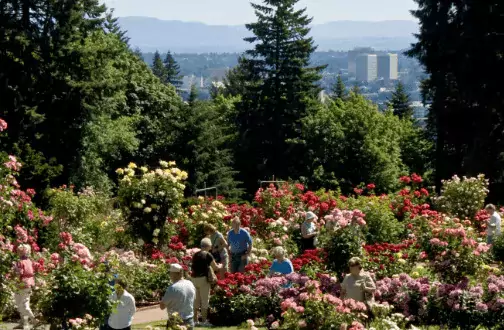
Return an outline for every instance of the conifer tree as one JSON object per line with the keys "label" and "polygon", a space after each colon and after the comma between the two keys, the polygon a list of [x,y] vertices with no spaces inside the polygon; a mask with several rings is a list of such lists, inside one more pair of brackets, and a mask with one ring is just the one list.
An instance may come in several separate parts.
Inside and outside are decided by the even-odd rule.
{"label": "conifer tree", "polygon": [[345,98],[346,94],[346,87],[341,77],[341,74],[339,74],[337,78],[337,80],[333,87],[333,98],[342,100]]}
{"label": "conifer tree", "polygon": [[353,92],[351,93],[357,94],[355,95],[361,94],[361,90],[359,86],[356,84],[355,83],[351,90]]}
{"label": "conifer tree", "polygon": [[246,86],[242,101],[237,106],[237,118],[240,140],[238,153],[244,153],[236,158],[243,161],[239,166],[244,180],[248,180],[248,191],[256,189],[257,179],[276,177],[299,177],[300,173],[295,172],[301,167],[291,166],[304,157],[301,145],[293,145],[289,141],[299,136],[300,120],[307,115],[309,105],[306,101],[311,97],[316,97],[320,90],[316,83],[320,78],[320,71],[325,67],[310,67],[310,56],[316,49],[313,39],[308,36],[312,19],[307,16],[304,9],[296,10],[297,0],[263,0],[263,4],[252,4],[258,21],[245,26],[254,35],[243,40],[253,44],[253,48],[246,51],[244,57],[240,62],[240,78],[245,79],[238,86]]}
{"label": "conifer tree", "polygon": [[164,65],[159,52],[156,50],[153,61],[152,66],[152,70],[155,76],[156,76],[163,82],[167,81],[166,80],[166,73]]}
{"label": "conifer tree", "polygon": [[118,18],[113,16],[114,10],[115,9],[111,9],[106,15],[105,22],[104,27],[105,25],[105,30],[109,33],[116,34],[120,39],[122,41],[127,44],[128,44],[130,39],[127,35],[127,31],[123,31],[120,27],[118,22]]}
{"label": "conifer tree", "polygon": [[168,52],[163,63],[164,65],[166,77],[166,83],[167,83],[171,84],[176,87],[177,91],[182,85],[182,77],[180,74],[180,67],[174,58],[170,51],[168,51]]}
{"label": "conifer tree", "polygon": [[413,118],[413,110],[410,105],[410,101],[409,96],[406,92],[404,86],[401,82],[398,82],[395,90],[392,94],[392,96],[387,105],[392,108],[395,115],[396,115],[402,119],[406,118],[412,120]]}
{"label": "conifer tree", "polygon": [[190,106],[193,106],[196,102],[198,99],[199,95],[199,91],[197,87],[196,88],[196,84],[192,84],[191,86],[190,93],[188,98],[188,102]]}

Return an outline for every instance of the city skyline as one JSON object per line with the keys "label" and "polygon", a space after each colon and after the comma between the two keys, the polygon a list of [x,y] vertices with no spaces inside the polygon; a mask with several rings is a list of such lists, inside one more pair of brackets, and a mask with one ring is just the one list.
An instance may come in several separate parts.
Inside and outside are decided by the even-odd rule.
{"label": "city skyline", "polygon": [[[129,16],[143,16],[156,18],[164,20],[174,20],[200,22],[212,25],[239,25],[255,21],[254,12],[248,0],[215,0],[211,2],[206,0],[188,0],[181,2],[170,0],[144,0],[140,2],[136,0],[100,0],[110,8],[114,8],[116,16],[122,17]],[[356,21],[414,20],[409,11],[417,7],[413,0],[383,0],[379,2],[375,0],[355,0],[351,2],[344,0],[300,0],[299,7],[307,7],[307,14],[313,18],[313,24],[321,24],[332,21],[339,21],[343,20]]]}

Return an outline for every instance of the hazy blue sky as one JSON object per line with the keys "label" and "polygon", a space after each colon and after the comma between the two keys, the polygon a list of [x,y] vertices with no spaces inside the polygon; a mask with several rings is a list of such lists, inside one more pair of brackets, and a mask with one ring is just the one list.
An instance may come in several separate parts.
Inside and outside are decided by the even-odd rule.
{"label": "hazy blue sky", "polygon": [[[254,20],[254,14],[248,0],[102,0],[110,7],[115,8],[116,16],[145,16],[168,20],[197,21],[209,24],[243,24]],[[308,13],[314,17],[314,23],[321,23],[338,20],[363,20],[370,21],[393,20],[414,20],[408,11],[416,7],[414,0],[300,0],[300,5],[308,7]]]}

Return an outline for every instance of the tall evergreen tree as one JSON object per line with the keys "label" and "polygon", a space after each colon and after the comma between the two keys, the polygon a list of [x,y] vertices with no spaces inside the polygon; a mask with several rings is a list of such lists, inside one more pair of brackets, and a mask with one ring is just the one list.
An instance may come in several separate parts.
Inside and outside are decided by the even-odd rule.
{"label": "tall evergreen tree", "polygon": [[409,96],[406,92],[404,86],[401,81],[397,83],[395,91],[392,94],[392,96],[387,105],[392,108],[395,115],[396,115],[402,119],[406,118],[407,119],[412,120],[413,116],[413,110],[410,104],[410,100]]}
{"label": "tall evergreen tree", "polygon": [[429,131],[432,139],[435,143],[435,162],[436,184],[440,187],[441,181],[456,173],[470,175],[481,173],[487,174],[495,186],[490,191],[501,195],[504,191],[502,153],[504,146],[502,110],[504,101],[499,75],[504,69],[504,27],[502,20],[504,9],[499,0],[481,1],[468,1],[415,0],[419,8],[412,13],[420,22],[420,33],[416,36],[418,40],[407,54],[418,59],[429,75],[429,79],[423,83],[423,93],[431,104],[428,120]]}
{"label": "tall evergreen tree", "polygon": [[166,83],[172,84],[178,91],[182,85],[182,77],[180,74],[180,67],[174,58],[170,51],[168,51],[168,52],[163,63],[164,63],[166,78]]}
{"label": "tall evergreen tree", "polygon": [[357,95],[361,94],[361,90],[359,86],[360,85],[354,84],[351,90],[352,93]]}
{"label": "tall evergreen tree", "polygon": [[246,51],[243,59],[241,59],[239,72],[244,80],[241,86],[246,86],[241,102],[237,107],[237,120],[240,137],[240,146],[238,159],[243,162],[239,165],[243,179],[247,181],[249,191],[255,190],[258,179],[277,177],[299,177],[298,166],[294,166],[304,157],[302,147],[288,142],[300,135],[300,121],[308,112],[307,98],[316,96],[320,90],[316,83],[320,78],[319,72],[325,67],[309,67],[310,56],[316,49],[312,38],[308,37],[311,20],[305,13],[305,9],[298,10],[294,9],[299,0],[264,0],[262,4],[252,4],[258,21],[245,26],[254,36],[244,39],[255,47]]}
{"label": "tall evergreen tree", "polygon": [[115,9],[111,9],[106,15],[105,22],[105,30],[110,33],[115,34],[119,37],[121,41],[127,44],[128,44],[130,39],[127,35],[127,31],[123,31],[120,27],[118,22],[118,18],[113,16],[114,10]]}
{"label": "tall evergreen tree", "polygon": [[337,78],[337,80],[333,87],[333,98],[342,100],[345,98],[346,94],[346,87],[342,79],[341,74],[339,74]]}
{"label": "tall evergreen tree", "polygon": [[191,85],[190,93],[188,98],[188,102],[190,106],[194,106],[199,97],[199,91],[195,83]]}
{"label": "tall evergreen tree", "polygon": [[166,73],[165,69],[160,53],[156,50],[153,61],[152,66],[152,70],[155,76],[156,76],[163,82],[167,81],[166,80]]}

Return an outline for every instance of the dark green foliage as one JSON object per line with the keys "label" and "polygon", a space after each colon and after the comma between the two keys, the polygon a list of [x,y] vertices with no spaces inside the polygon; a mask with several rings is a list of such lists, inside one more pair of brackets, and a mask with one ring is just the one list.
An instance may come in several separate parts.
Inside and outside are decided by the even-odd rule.
{"label": "dark green foliage", "polygon": [[180,67],[175,60],[173,56],[170,52],[168,52],[163,63],[164,63],[165,72],[166,78],[166,83],[169,83],[173,85],[178,90],[182,85],[182,77],[180,74]]}
{"label": "dark green foliage", "polygon": [[372,182],[385,191],[394,189],[397,183],[397,179],[406,168],[402,162],[400,145],[403,133],[402,121],[390,112],[382,113],[369,101],[365,99],[360,95],[351,94],[349,98],[342,102],[335,102],[327,106],[320,105],[317,110],[302,120],[302,134],[300,143],[307,146],[307,150],[303,157],[307,160],[308,175],[306,180],[312,190],[324,187],[331,189],[341,188],[344,193],[352,192],[354,187],[363,182],[368,183]]}
{"label": "dark green foliage", "polygon": [[193,106],[198,99],[199,97],[199,93],[198,89],[195,84],[192,84],[191,86],[190,93],[188,98],[188,102],[190,106]]}
{"label": "dark green foliage", "polygon": [[395,91],[392,94],[392,96],[388,103],[388,107],[392,108],[394,114],[398,116],[399,118],[404,119],[413,120],[413,110],[410,105],[410,101],[409,96],[406,92],[403,83],[399,82],[396,87]]}
{"label": "dark green foliage", "polygon": [[416,57],[431,77],[423,84],[424,94],[431,104],[429,119],[430,134],[435,143],[435,159],[436,185],[440,185],[442,179],[450,177],[453,173],[471,175],[483,173],[490,179],[491,184],[490,191],[500,197],[504,191],[503,176],[504,160],[503,153],[504,147],[502,109],[504,102],[500,76],[504,69],[504,27],[502,20],[504,9],[500,1],[468,1],[415,0],[419,8],[412,13],[420,22],[420,31],[417,37],[418,41],[407,54]]}
{"label": "dark green foliage", "polygon": [[207,187],[217,186],[219,195],[223,195],[232,198],[238,198],[242,193],[235,178],[237,172],[233,169],[234,159],[232,148],[235,138],[235,128],[228,119],[234,110],[235,99],[228,99],[219,94],[213,101],[199,101],[193,100],[184,110],[184,121],[179,123],[178,129],[179,133],[176,143],[176,155],[181,167],[189,173],[188,184],[188,193],[193,195],[196,189],[203,188],[206,182]]}
{"label": "dark green foliage", "polygon": [[299,166],[296,166],[302,157],[303,149],[301,145],[290,144],[289,140],[296,138],[300,132],[300,121],[308,112],[306,98],[317,95],[320,90],[316,83],[320,78],[319,73],[324,67],[309,67],[310,56],[316,48],[312,39],[308,36],[311,19],[305,15],[305,9],[295,10],[296,0],[264,0],[262,4],[252,4],[257,17],[257,22],[246,25],[247,29],[252,32],[253,36],[244,40],[253,44],[254,48],[246,51],[244,56],[240,61],[240,68],[234,72],[237,80],[231,82],[236,90],[243,93],[241,102],[237,106],[237,119],[239,138],[237,153],[238,167],[249,193],[257,189],[257,180],[275,177],[286,178],[299,176]]}
{"label": "dark green foliage", "polygon": [[0,103],[0,116],[9,123],[9,130],[0,142],[2,149],[9,153],[22,150],[22,161],[27,160],[19,180],[22,185],[43,190],[49,181],[53,185],[67,183],[72,164],[77,156],[84,125],[90,114],[80,101],[82,90],[69,83],[69,79],[74,79],[82,75],[82,59],[85,54],[74,50],[73,46],[82,42],[91,32],[103,29],[105,8],[96,0],[70,2],[64,6],[48,6],[47,1],[37,0],[26,1],[14,0],[0,1],[0,94],[2,99]]}
{"label": "dark green foliage", "polygon": [[160,53],[156,50],[154,57],[152,65],[152,71],[156,77],[157,77],[163,82],[167,81],[166,80],[166,72]]}
{"label": "dark green foliage", "polygon": [[123,31],[120,27],[118,23],[118,18],[113,16],[114,10],[115,9],[112,9],[107,13],[106,17],[105,26],[104,24],[105,29],[108,33],[112,33],[117,35],[121,41],[127,44],[128,43],[130,39],[127,35],[127,31]]}
{"label": "dark green foliage", "polygon": [[337,80],[333,87],[333,99],[338,99],[343,100],[346,96],[346,88],[345,84],[344,84],[340,74],[339,74],[337,78]]}

